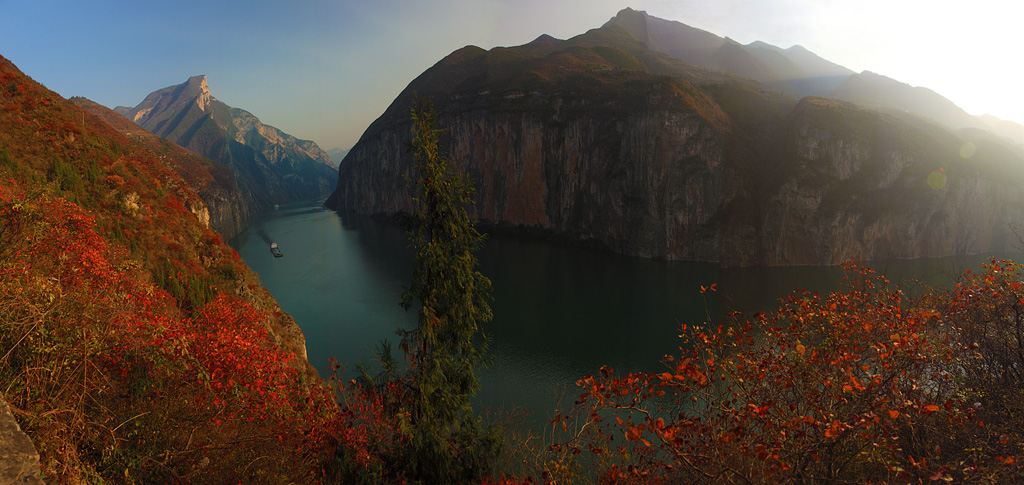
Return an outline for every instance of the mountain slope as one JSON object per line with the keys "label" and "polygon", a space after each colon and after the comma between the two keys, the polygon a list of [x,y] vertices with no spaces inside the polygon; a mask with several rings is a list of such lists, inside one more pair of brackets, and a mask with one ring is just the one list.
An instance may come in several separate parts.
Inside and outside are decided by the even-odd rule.
{"label": "mountain slope", "polygon": [[349,149],[334,148],[326,151],[326,152],[331,159],[336,169],[349,151]]}
{"label": "mountain slope", "polygon": [[645,12],[625,8],[602,27],[607,27],[617,25],[622,27],[651,50],[672,56],[700,67],[731,73],[763,82],[778,81],[781,77],[767,65],[746,51],[735,41],[677,22],[650,16]]}
{"label": "mountain slope", "polygon": [[297,139],[263,123],[249,112],[225,105],[210,94],[205,76],[194,76],[184,83],[153,92],[135,108],[118,107],[114,110],[155,134],[199,154],[230,167],[249,206],[254,210],[261,210],[275,204],[325,196],[329,193],[337,175],[327,154],[311,141]]}
{"label": "mountain slope", "polygon": [[755,80],[780,91],[800,98],[808,95],[825,96],[841,83],[852,71],[823,59],[798,45],[784,50],[761,41],[744,46],[732,40],[678,22],[666,20],[651,16],[645,12],[625,8],[603,26],[621,26],[648,49],[668,55],[702,68],[728,73]]}
{"label": "mountain slope", "polygon": [[159,150],[136,141],[33,81],[0,56],[0,350],[0,386],[11,409],[39,450],[44,475],[53,483],[117,482],[138,483],[195,482],[304,482],[334,454],[323,441],[335,410],[333,398],[306,362],[303,333],[209,225],[208,207],[198,193],[217,183],[215,166],[204,160],[170,158],[177,150]]}
{"label": "mountain slope", "polygon": [[101,119],[118,131],[137,142],[179,175],[195,190],[205,203],[209,213],[209,225],[226,239],[232,238],[244,229],[249,218],[251,209],[245,202],[245,198],[229,168],[223,165],[197,155],[149,132],[109,109],[84,98],[71,98],[76,105]]}
{"label": "mountain slope", "polygon": [[850,76],[831,93],[830,97],[853,102],[868,107],[884,110],[909,112],[945,125],[954,129],[969,127],[976,128],[988,128],[985,124],[967,113],[948,99],[929,89],[922,87],[913,87],[908,84],[868,71]]}
{"label": "mountain slope", "polygon": [[986,124],[993,133],[1011,140],[1016,144],[1024,146],[1024,125],[1019,124],[1011,121],[1001,119],[988,114],[976,117],[981,121]]}
{"label": "mountain slope", "polygon": [[781,88],[799,95],[827,96],[847,78],[855,72],[844,67],[822,58],[798,45],[785,49],[759,41],[756,41],[744,47],[750,52],[774,69],[788,85]]}
{"label": "mountain slope", "polygon": [[[1006,249],[1011,241],[1008,225],[1024,223],[1024,211],[1015,210],[1024,198],[1020,168],[1024,163],[994,142],[951,131],[908,115],[887,114],[813,96],[799,102],[754,82],[697,67],[678,58],[651,50],[624,26],[615,23],[561,42],[547,37],[523,46],[485,50],[470,46],[454,52],[417,77],[360,138],[340,167],[338,186],[326,205],[342,211],[379,214],[408,211],[411,158],[403,148],[409,140],[408,108],[414,91],[435,100],[454,164],[478,181],[477,213],[487,224],[586,242],[628,255],[716,262],[735,266],[829,264],[845,261],[964,254]],[[966,142],[988,146],[966,161],[958,154]]]}

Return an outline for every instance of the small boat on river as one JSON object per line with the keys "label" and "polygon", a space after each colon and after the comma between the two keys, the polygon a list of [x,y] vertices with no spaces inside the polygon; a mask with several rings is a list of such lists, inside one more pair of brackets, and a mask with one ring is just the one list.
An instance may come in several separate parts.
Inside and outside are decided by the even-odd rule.
{"label": "small boat on river", "polygon": [[283,257],[283,254],[279,248],[277,243],[273,242],[270,246],[270,249],[274,257]]}

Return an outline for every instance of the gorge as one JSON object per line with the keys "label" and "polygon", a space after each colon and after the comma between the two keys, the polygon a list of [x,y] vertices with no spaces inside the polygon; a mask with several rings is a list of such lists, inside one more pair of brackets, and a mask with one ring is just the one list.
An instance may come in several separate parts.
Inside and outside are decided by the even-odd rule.
{"label": "gorge", "polygon": [[[14,475],[60,483],[501,483],[626,481],[703,482],[969,481],[1011,482],[1024,476],[1021,385],[1024,284],[1016,264],[1024,222],[1024,150],[1015,137],[1024,127],[990,117],[974,117],[936,93],[866,71],[857,73],[797,45],[785,49],[760,41],[747,44],[627,8],[599,27],[563,41],[544,34],[519,47],[457,48],[413,80],[349,150],[322,150],[214,97],[204,74],[151,93],[138,106],[110,109],[85,97],[62,98],[0,56],[0,403],[0,458],[20,456]],[[419,203],[410,182],[443,189],[460,183],[431,172],[413,173],[409,108],[417,94],[432,99],[443,135],[441,153],[474,179],[475,201],[469,208],[488,235],[481,247],[457,248],[420,264],[438,272],[421,287],[442,290],[450,299],[403,298],[416,267],[405,223]],[[250,54],[291,53],[297,66],[325,65],[337,55],[319,50],[252,49],[250,30],[232,30]],[[421,248],[471,230],[457,203],[422,241]],[[460,313],[469,287],[493,288],[494,300]],[[426,386],[412,379],[439,361],[449,366]],[[435,337],[401,342],[394,330],[423,330]],[[484,279],[457,280],[478,256]],[[466,358],[489,341],[490,367]],[[189,37],[207,53],[219,46],[198,35]],[[469,352],[436,352],[453,340]],[[290,26],[321,36],[303,20]]]}

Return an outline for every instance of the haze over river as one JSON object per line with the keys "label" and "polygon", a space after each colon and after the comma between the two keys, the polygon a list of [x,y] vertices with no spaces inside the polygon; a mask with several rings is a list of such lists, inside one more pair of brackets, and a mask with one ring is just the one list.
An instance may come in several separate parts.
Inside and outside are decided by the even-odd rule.
{"label": "haze over river", "polygon": [[[537,421],[548,419],[562,397],[563,408],[579,396],[573,382],[607,364],[619,372],[659,369],[662,355],[677,352],[680,324],[698,324],[737,309],[748,313],[776,308],[777,300],[798,287],[823,293],[839,288],[843,273],[838,267],[720,268],[714,264],[647,260],[626,257],[603,251],[492,233],[479,255],[481,272],[492,280],[494,320],[483,329],[491,339],[492,366],[477,373],[483,385],[477,397],[478,405],[531,411]],[[309,360],[325,376],[330,357],[353,369],[358,362],[373,363],[375,346],[383,339],[392,339],[396,359],[402,359],[394,329],[415,326],[416,315],[399,307],[401,293],[411,280],[413,256],[403,229],[391,221],[345,216],[320,207],[320,200],[284,206],[254,218],[248,229],[230,242],[282,306],[299,323],[305,334]],[[980,267],[986,256],[870,263],[894,281],[913,279],[932,285],[949,285],[960,270]],[[699,289],[717,282],[717,291],[704,300]],[[278,243],[285,257],[275,259],[269,249],[270,242]]]}

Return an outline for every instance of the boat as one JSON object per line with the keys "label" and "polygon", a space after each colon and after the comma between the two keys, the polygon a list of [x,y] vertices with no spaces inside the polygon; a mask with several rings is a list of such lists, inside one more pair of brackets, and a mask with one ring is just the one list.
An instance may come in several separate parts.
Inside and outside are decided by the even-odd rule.
{"label": "boat", "polygon": [[283,254],[279,248],[277,243],[275,242],[274,242],[270,244],[270,249],[274,257],[283,257]]}

